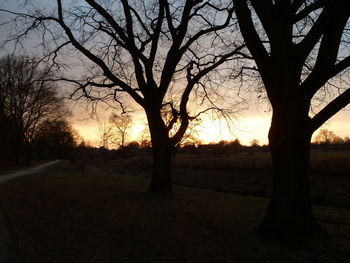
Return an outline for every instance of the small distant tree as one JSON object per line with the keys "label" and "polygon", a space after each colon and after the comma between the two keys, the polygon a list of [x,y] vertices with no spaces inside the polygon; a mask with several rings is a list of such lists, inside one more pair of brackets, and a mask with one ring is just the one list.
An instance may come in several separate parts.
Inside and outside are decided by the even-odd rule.
{"label": "small distant tree", "polygon": [[110,116],[109,120],[112,129],[113,135],[113,143],[118,145],[119,148],[123,148],[130,135],[131,130],[132,126],[132,118],[129,114],[125,114],[119,115],[114,113]]}
{"label": "small distant tree", "polygon": [[236,151],[240,149],[241,149],[242,146],[239,139],[237,137],[236,139],[230,142],[229,145],[229,146],[231,150]]}
{"label": "small distant tree", "polygon": [[141,131],[138,137],[138,140],[141,148],[150,148],[152,146],[151,139],[150,135],[149,130],[146,125],[145,125],[144,129]]}
{"label": "small distant tree", "polygon": [[99,146],[104,148],[108,150],[113,143],[114,134],[113,136],[113,128],[110,122],[97,118],[98,130],[99,142]]}
{"label": "small distant tree", "polygon": [[338,136],[332,131],[330,131],[326,129],[321,129],[315,138],[315,142],[319,144],[324,144],[326,145],[334,143],[337,141],[339,141]]}
{"label": "small distant tree", "polygon": [[344,139],[342,137],[338,136],[336,136],[336,137],[333,141],[334,144],[343,144],[344,143]]}
{"label": "small distant tree", "polygon": [[259,140],[255,139],[252,139],[250,143],[251,148],[252,147],[256,147],[260,145],[260,144]]}
{"label": "small distant tree", "polygon": [[129,150],[134,151],[139,150],[140,146],[140,144],[136,141],[133,141],[129,142],[125,148],[127,148]]}
{"label": "small distant tree", "polygon": [[145,138],[141,140],[140,144],[140,148],[145,149],[151,148],[152,145],[150,140],[146,138]]}

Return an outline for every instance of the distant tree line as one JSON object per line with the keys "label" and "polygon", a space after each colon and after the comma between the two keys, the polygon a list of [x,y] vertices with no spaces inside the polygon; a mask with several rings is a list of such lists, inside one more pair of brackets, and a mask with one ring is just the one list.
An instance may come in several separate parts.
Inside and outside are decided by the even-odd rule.
{"label": "distant tree line", "polygon": [[341,137],[337,135],[332,131],[325,129],[321,129],[317,135],[316,136],[311,146],[311,149],[315,150],[330,151],[346,151],[350,150],[350,138],[349,136]]}
{"label": "distant tree line", "polygon": [[69,115],[63,99],[58,95],[56,83],[50,81],[51,75],[50,68],[41,66],[37,59],[27,56],[14,56],[5,56],[0,59],[0,135],[2,140],[0,150],[0,167],[15,164],[28,163],[34,158],[38,159],[61,158],[66,156],[71,148],[74,147],[78,136],[66,119]]}
{"label": "distant tree line", "polygon": [[[250,153],[257,152],[265,152],[269,151],[269,145],[261,145],[257,139],[252,139],[249,145],[242,145],[239,139],[235,139],[230,141],[224,140],[217,142],[213,142],[206,144],[202,143],[195,135],[191,135],[191,140],[186,140],[175,149],[176,153],[195,154],[204,154],[221,155],[233,153],[246,152]],[[85,151],[90,151],[90,156],[94,153],[102,153],[107,154],[110,158],[114,158],[130,156],[141,154],[151,154],[151,144],[149,134],[143,134],[137,142],[136,140],[130,141],[124,141],[122,148],[120,144],[118,149],[109,149],[103,146],[97,149],[93,147],[82,145]],[[320,129],[320,130],[313,140],[312,145],[312,150],[350,150],[350,136],[341,137],[337,135],[332,131],[325,129]],[[116,133],[117,127],[105,125],[102,127],[110,127],[107,129],[110,133],[111,141],[117,141],[122,139],[118,139],[121,135]],[[101,144],[103,137],[101,134]],[[116,130],[113,133],[113,128]],[[132,117],[127,116],[128,119]]]}

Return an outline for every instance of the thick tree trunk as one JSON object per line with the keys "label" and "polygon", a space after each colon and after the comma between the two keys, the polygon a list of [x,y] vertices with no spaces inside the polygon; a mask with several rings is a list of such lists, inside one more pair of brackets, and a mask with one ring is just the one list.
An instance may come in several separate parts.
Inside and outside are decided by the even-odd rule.
{"label": "thick tree trunk", "polygon": [[309,172],[310,143],[312,134],[308,126],[309,120],[307,114],[298,115],[297,109],[290,108],[286,110],[277,110],[278,114],[273,115],[272,121],[269,133],[269,143],[273,165],[273,184],[271,200],[265,217],[260,225],[260,229],[263,234],[271,236],[280,240],[299,240],[310,237],[317,226],[313,213],[311,196]]}
{"label": "thick tree trunk", "polygon": [[159,112],[153,111],[154,112],[149,111],[147,114],[148,122],[150,130],[152,146],[153,161],[152,176],[150,185],[149,190],[151,192],[171,192],[172,190],[172,148],[168,134],[164,123]]}
{"label": "thick tree trunk", "polygon": [[152,141],[153,164],[151,183],[149,189],[150,192],[161,192],[172,191],[172,178],[171,165],[172,161],[171,150],[167,145],[154,145]]}

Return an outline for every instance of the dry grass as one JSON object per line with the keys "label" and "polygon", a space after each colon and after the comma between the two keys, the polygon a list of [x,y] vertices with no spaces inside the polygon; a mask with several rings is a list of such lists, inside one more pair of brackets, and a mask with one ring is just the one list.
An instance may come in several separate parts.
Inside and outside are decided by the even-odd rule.
{"label": "dry grass", "polygon": [[[73,170],[61,165],[44,174],[30,175],[0,185],[0,196],[6,216],[11,223],[26,263],[56,262],[64,263],[113,262],[312,262],[343,262],[347,262],[341,249],[330,250],[327,246],[317,246],[309,251],[288,251],[276,243],[259,240],[254,231],[265,212],[268,199],[214,192],[177,186],[174,193],[170,195],[150,194],[145,192],[149,183],[146,179],[121,176],[115,176],[101,172],[97,173],[86,170]],[[323,207],[316,207],[316,213],[323,226],[346,247],[350,249],[350,211]]]}

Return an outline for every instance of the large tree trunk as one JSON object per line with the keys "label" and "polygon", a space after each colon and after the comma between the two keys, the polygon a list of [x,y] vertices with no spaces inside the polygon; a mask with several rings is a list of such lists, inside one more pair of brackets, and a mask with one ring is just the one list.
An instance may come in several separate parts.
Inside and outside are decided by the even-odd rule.
{"label": "large tree trunk", "polygon": [[159,192],[172,191],[172,178],[171,165],[172,161],[171,150],[167,145],[157,145],[152,142],[153,164],[151,183],[149,189],[150,192]]}
{"label": "large tree trunk", "polygon": [[147,112],[148,123],[150,130],[152,146],[153,162],[152,174],[151,183],[149,189],[150,192],[172,192],[172,174],[171,170],[172,162],[172,148],[166,127],[161,117],[159,112],[154,111],[152,112]]}
{"label": "large tree trunk", "polygon": [[297,114],[300,109],[289,107],[275,111],[274,112],[269,133],[269,143],[273,165],[273,184],[271,200],[265,217],[260,226],[261,232],[278,239],[297,240],[310,237],[315,229],[317,224],[313,214],[310,185],[309,170],[310,144],[312,134],[308,126],[309,120],[306,112],[303,114]]}

